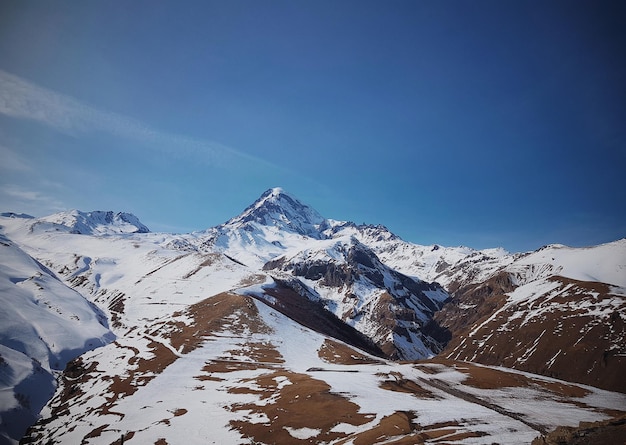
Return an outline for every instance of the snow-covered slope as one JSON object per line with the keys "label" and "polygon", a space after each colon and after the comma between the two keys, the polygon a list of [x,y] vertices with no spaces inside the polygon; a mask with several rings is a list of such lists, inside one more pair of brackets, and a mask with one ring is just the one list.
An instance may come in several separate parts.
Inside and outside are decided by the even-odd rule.
{"label": "snow-covered slope", "polygon": [[[608,420],[607,410],[625,407],[626,396],[530,375],[451,362],[395,363],[372,357],[300,325],[258,301],[242,295],[222,293],[176,311],[174,320],[164,319],[152,325],[151,344],[113,345],[87,353],[69,369],[61,388],[26,439],[37,444],[49,439],[59,443],[109,444],[113,443],[170,444],[273,444],[324,443],[328,444],[421,443],[491,443],[510,444],[529,443],[534,437],[559,425],[577,425],[579,421]],[[78,380],[81,390],[75,390]]]}
{"label": "snow-covered slope", "polygon": [[545,246],[538,250],[522,256],[505,269],[514,276],[516,284],[521,285],[536,280],[556,275],[580,281],[597,282],[626,288],[626,237],[614,242],[583,248],[573,248],[558,244]]}
{"label": "snow-covered slope", "polygon": [[68,362],[88,350],[102,346],[114,340],[114,334],[108,329],[106,317],[96,306],[90,303],[81,295],[58,280],[54,274],[28,255],[5,236],[0,234],[0,342],[0,442],[19,439],[29,425],[34,422],[39,412],[53,394],[55,389],[54,373],[62,371]]}

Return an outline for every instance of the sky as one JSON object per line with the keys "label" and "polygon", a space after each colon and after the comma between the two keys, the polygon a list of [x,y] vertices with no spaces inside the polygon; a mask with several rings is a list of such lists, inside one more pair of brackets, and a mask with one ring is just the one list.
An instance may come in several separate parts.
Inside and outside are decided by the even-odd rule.
{"label": "sky", "polygon": [[413,243],[484,248],[500,246],[514,252],[533,250],[551,242],[583,247],[626,237],[626,3],[619,1],[425,1],[389,1],[115,0],[104,2],[3,0],[0,4],[0,210],[42,216],[66,209],[129,211],[154,231],[184,233],[209,228],[236,216],[267,189],[278,185],[328,218],[387,226],[392,232]]}

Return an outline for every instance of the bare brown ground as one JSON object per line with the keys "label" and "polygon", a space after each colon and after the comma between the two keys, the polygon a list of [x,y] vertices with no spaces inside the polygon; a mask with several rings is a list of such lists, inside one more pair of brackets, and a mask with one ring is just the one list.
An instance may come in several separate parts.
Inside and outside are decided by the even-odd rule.
{"label": "bare brown ground", "polygon": [[241,280],[235,287],[238,288],[248,287],[253,285],[260,284],[264,283],[266,279],[266,276],[261,274],[253,274]]}
{"label": "bare brown ground", "polygon": [[205,267],[210,266],[215,263],[215,261],[221,257],[221,254],[214,253],[204,254],[204,261],[195,269],[191,271],[183,276],[183,279],[187,279],[197,273]]}
{"label": "bare brown ground", "polygon": [[[248,326],[252,332],[268,332],[269,328],[262,323],[258,316],[258,312],[252,298],[231,293],[222,293],[189,306],[183,313],[193,318],[194,322],[190,324],[179,322],[171,322],[168,327],[171,331],[170,340],[172,346],[182,353],[187,353],[195,349],[205,341],[212,333],[221,332],[227,327],[236,335],[241,335]],[[231,317],[235,316],[236,320]]]}
{"label": "bare brown ground", "polygon": [[392,414],[383,418],[375,427],[359,433],[353,434],[337,442],[338,445],[348,444],[361,445],[369,445],[383,442],[387,445],[414,445],[426,443],[436,443],[452,441],[460,441],[467,438],[482,437],[486,433],[479,432],[463,431],[463,427],[458,422],[449,422],[423,426],[415,422],[415,416],[414,412],[397,411]]}
{"label": "bare brown ground", "polygon": [[[414,422],[415,415],[411,412],[406,412],[396,411],[396,412],[381,419],[378,425],[364,432],[349,437],[350,441],[355,445],[367,445],[377,443],[398,436],[405,436],[411,434],[416,430],[417,426]],[[413,441],[414,442],[391,442],[396,444],[407,443],[421,443]],[[343,440],[340,444],[346,443]],[[406,439],[415,439],[411,437]]]}
{"label": "bare brown ground", "polygon": [[[359,413],[359,407],[341,395],[333,393],[325,382],[314,379],[308,375],[284,371],[276,371],[241,383],[254,383],[255,387],[261,387],[263,390],[240,387],[230,392],[257,394],[267,403],[261,406],[254,404],[242,404],[230,406],[233,411],[245,411],[255,415],[265,415],[270,421],[265,423],[252,423],[244,421],[232,421],[231,425],[244,436],[258,442],[289,445],[299,443],[315,443],[332,441],[345,437],[345,433],[329,431],[336,425],[342,423],[354,425],[362,425],[370,421],[373,416]],[[284,427],[290,427],[295,429],[308,428],[319,430],[319,434],[310,440],[295,439]],[[279,389],[277,379],[287,378],[290,382]],[[273,396],[271,402],[266,400]]]}
{"label": "bare brown ground", "polygon": [[327,338],[318,351],[318,356],[323,360],[331,364],[341,364],[345,365],[364,364],[380,364],[382,362],[362,354],[355,349],[346,345]]}
{"label": "bare brown ground", "polygon": [[387,379],[381,382],[380,387],[386,390],[408,393],[412,394],[420,398],[436,398],[436,396],[430,391],[422,387],[412,380],[405,379],[401,373],[397,372],[393,372],[383,375],[379,375],[382,377],[388,377]]}

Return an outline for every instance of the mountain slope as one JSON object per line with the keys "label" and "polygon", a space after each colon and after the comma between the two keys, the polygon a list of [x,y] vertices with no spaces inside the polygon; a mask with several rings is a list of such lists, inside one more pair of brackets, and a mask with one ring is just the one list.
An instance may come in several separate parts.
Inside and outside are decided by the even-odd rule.
{"label": "mountain slope", "polygon": [[0,234],[0,308],[0,380],[1,384],[0,399],[0,419],[3,426],[0,430],[0,441],[18,440],[29,425],[35,421],[39,412],[53,394],[56,386],[55,373],[62,371],[67,362],[87,351],[104,345],[112,341],[115,336],[109,331],[105,316],[77,292],[64,285],[45,267],[29,256],[5,236]]}
{"label": "mountain slope", "polygon": [[625,239],[591,248],[576,249],[553,245],[522,256],[486,281],[462,287],[454,293],[454,298],[434,318],[452,332],[452,339],[443,353],[446,357],[488,364],[496,364],[619,391],[626,392],[623,371],[626,366],[626,252]]}
{"label": "mountain slope", "polygon": [[[70,366],[61,390],[52,401],[42,420],[30,430],[23,443],[40,443],[44,438],[62,443],[109,444],[124,438],[124,443],[202,443],[231,444],[256,443],[290,444],[301,443],[356,444],[393,443],[425,443],[443,439],[448,443],[462,443],[473,438],[481,443],[529,443],[534,437],[561,424],[576,426],[580,420],[603,420],[611,417],[606,412],[626,404],[626,396],[533,376],[451,362],[397,363],[382,361],[305,328],[252,298],[224,292],[192,305],[177,314],[174,320],[164,319],[154,327],[152,351],[111,346],[88,353]],[[71,391],[76,381],[81,381],[80,391]]]}
{"label": "mountain slope", "polygon": [[438,283],[451,292],[465,283],[482,281],[498,270],[512,262],[515,256],[500,248],[492,249],[476,250],[468,247],[445,247],[437,245],[423,246],[407,242],[392,233],[385,227],[381,225],[357,225],[351,222],[329,221],[329,229],[324,230],[324,235],[331,237],[353,236],[372,250],[385,265],[402,273],[425,281]]}

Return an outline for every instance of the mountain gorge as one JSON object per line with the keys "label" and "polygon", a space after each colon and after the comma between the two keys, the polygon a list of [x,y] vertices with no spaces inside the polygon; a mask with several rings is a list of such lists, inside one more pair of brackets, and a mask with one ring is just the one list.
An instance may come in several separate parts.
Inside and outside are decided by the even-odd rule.
{"label": "mountain gorge", "polygon": [[526,443],[556,427],[611,420],[626,414],[626,388],[622,379],[626,349],[626,239],[599,246],[577,249],[552,244],[534,252],[511,254],[501,249],[476,250],[464,247],[422,246],[406,242],[381,225],[363,225],[328,219],[280,188],[270,189],[234,219],[204,231],[181,235],[152,233],[131,213],[70,211],[42,218],[2,214],[0,279],[3,304],[0,344],[1,423],[0,443],[147,443],[162,444],[330,443]]}

